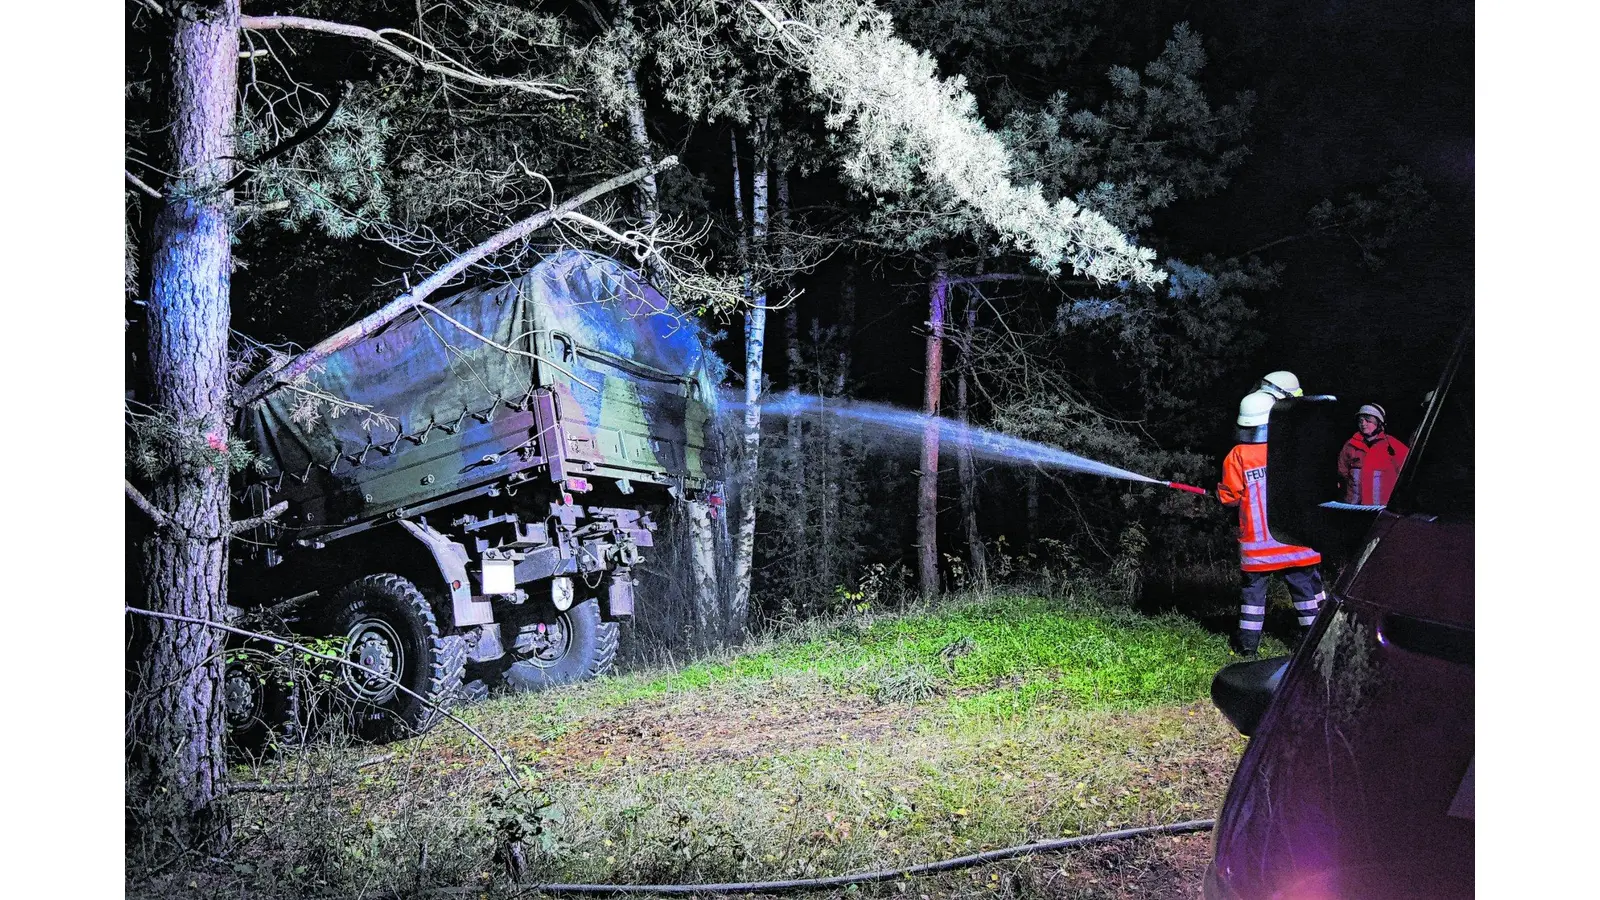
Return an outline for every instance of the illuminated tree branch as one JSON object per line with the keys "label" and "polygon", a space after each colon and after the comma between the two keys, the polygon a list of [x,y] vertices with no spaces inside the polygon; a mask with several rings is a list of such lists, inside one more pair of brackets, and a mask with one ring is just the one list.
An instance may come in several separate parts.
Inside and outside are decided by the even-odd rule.
{"label": "illuminated tree branch", "polygon": [[[491,77],[471,70],[422,39],[401,30],[389,28],[375,30],[350,24],[297,16],[241,16],[240,23],[242,28],[253,31],[292,29],[332,34],[367,41],[393,56],[441,76],[483,87],[512,89],[554,100],[576,99],[579,95],[574,89],[552,82],[535,80]],[[397,44],[391,38],[402,40],[420,47],[436,59],[425,58]]]}

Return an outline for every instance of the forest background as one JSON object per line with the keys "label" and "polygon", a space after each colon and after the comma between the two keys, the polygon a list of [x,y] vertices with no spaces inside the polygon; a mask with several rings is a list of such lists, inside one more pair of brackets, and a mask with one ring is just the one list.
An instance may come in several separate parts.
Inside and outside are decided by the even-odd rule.
{"label": "forest background", "polygon": [[[1309,12],[1297,4],[1261,2],[1205,11],[1182,3],[884,3],[895,33],[965,81],[983,123],[999,135],[1017,166],[1014,178],[1101,213],[1173,274],[1157,288],[1030,265],[1029,252],[913,166],[918,148],[864,128],[827,122],[801,67],[756,35],[757,16],[735,3],[467,5],[421,9],[402,3],[330,2],[295,8],[295,14],[411,31],[449,58],[495,73],[550,72],[535,88],[461,82],[343,34],[289,29],[247,32],[241,158],[309,138],[257,167],[238,190],[231,311],[236,366],[258,368],[275,348],[309,345],[423,279],[462,246],[605,177],[673,154],[679,162],[585,210],[615,231],[566,222],[482,261],[469,278],[511,277],[542,251],[575,243],[663,267],[729,364],[728,387],[929,408],[1163,478],[1207,484],[1230,440],[1232,407],[1264,370],[1292,368],[1312,390],[1334,388],[1386,404],[1404,434],[1444,347],[1468,309],[1471,252],[1470,17],[1455,4],[1420,4],[1399,12],[1355,4]],[[740,588],[752,598],[755,622],[802,618],[859,593],[865,576],[916,583],[924,593],[988,581],[988,560],[1120,574],[1131,594],[1229,593],[1232,575],[1227,516],[1183,497],[946,454],[936,493],[912,444],[879,441],[834,419],[765,417],[758,462],[734,434],[756,502],[744,504]],[[151,163],[160,115],[158,16],[129,14],[129,171]],[[139,423],[145,370],[140,260],[151,199],[128,190],[128,375]],[[663,256],[644,260],[626,228],[657,229]],[[864,4],[812,4],[812,14],[860,17]],[[935,325],[929,295],[944,291]]]}

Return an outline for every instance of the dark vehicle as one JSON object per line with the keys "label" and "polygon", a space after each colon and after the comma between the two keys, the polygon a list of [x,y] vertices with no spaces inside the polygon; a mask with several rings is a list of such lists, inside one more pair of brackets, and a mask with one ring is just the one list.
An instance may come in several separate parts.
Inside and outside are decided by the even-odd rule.
{"label": "dark vehicle", "polygon": [[[229,587],[234,603],[246,610],[286,610],[295,631],[343,638],[346,656],[372,674],[348,666],[341,678],[361,733],[371,738],[397,737],[430,724],[431,704],[458,696],[469,671],[522,690],[587,678],[608,670],[618,648],[618,625],[634,613],[634,569],[652,546],[660,515],[673,502],[719,504],[721,470],[714,442],[716,363],[690,320],[673,310],[655,289],[613,259],[569,250],[550,257],[511,283],[462,292],[417,311],[332,354],[310,384],[285,385],[243,411],[240,426],[267,466],[242,486],[245,516],[287,500],[288,512],[237,546]],[[259,720],[272,699],[253,673],[234,668],[227,683],[228,712],[236,732]]]}
{"label": "dark vehicle", "polygon": [[1204,881],[1204,895],[1212,900],[1270,898],[1466,898],[1474,889],[1474,721],[1473,350],[1470,330],[1458,343],[1423,419],[1410,457],[1386,509],[1331,504],[1333,461],[1355,411],[1330,396],[1280,401],[1272,411],[1268,449],[1269,523],[1276,538],[1317,547],[1345,566],[1306,641],[1292,657],[1235,664],[1220,671],[1212,687],[1215,702],[1243,733],[1252,735],[1215,826],[1213,861]]}

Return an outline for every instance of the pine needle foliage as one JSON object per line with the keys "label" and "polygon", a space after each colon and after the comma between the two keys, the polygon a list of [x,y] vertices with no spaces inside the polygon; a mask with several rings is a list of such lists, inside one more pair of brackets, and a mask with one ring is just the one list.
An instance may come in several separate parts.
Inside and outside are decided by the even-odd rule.
{"label": "pine needle foliage", "polygon": [[841,135],[842,171],[847,180],[869,193],[908,193],[923,182],[956,213],[967,212],[1029,258],[1038,269],[1053,273],[1062,266],[1098,282],[1160,283],[1166,274],[1153,265],[1154,251],[1135,245],[1105,217],[1065,196],[1048,201],[1039,182],[1017,183],[1015,160],[1003,141],[983,121],[963,77],[943,78],[933,57],[895,36],[891,17],[874,4],[844,0],[813,0],[799,4],[791,19],[779,16],[776,4],[753,4],[764,11],[766,33],[808,72],[811,89],[826,102],[825,124]]}

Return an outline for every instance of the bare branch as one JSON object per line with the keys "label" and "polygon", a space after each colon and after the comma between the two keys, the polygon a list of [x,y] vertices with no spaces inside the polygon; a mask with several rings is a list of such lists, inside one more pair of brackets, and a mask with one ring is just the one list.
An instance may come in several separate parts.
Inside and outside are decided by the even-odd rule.
{"label": "bare branch", "polygon": [[258,170],[251,167],[283,155],[325,129],[333,119],[350,88],[350,82],[340,82],[338,90],[320,117],[305,128],[266,151],[247,161],[238,173],[220,188],[222,192],[237,189],[255,175]]}
{"label": "bare branch", "polygon": [[325,788],[331,787],[336,783],[332,778],[311,781],[278,783],[242,783],[230,784],[227,789],[229,794],[263,793],[283,793],[301,790]]}
{"label": "bare branch", "polygon": [[991,273],[949,278],[949,283],[953,285],[967,285],[990,282],[1005,281],[1019,281],[1042,282],[1048,280],[1043,277],[1016,273]]}
{"label": "bare branch", "polygon": [[125,175],[127,182],[146,195],[156,199],[162,199],[164,195],[158,190],[150,186],[125,168]]}
{"label": "bare branch", "polygon": [[165,529],[171,527],[171,522],[167,515],[156,507],[136,488],[129,481],[125,480],[125,491],[128,498],[143,512],[150,517],[158,528]]}
{"label": "bare branch", "polygon": [[334,334],[292,360],[261,372],[242,388],[234,402],[240,408],[261,398],[281,384],[293,381],[332,354],[374,333],[408,310],[418,308],[422,300],[437,291],[474,264],[507,245],[533,234],[561,216],[574,211],[605,194],[678,164],[677,156],[670,156],[652,165],[639,168],[596,185],[555,207],[545,209],[518,222],[457,256],[411,290],[350,326]]}
{"label": "bare branch", "polygon": [[[512,89],[555,100],[575,99],[580,95],[576,90],[553,82],[487,76],[467,68],[426,42],[406,32],[395,29],[375,30],[350,24],[297,16],[241,16],[240,23],[242,28],[255,31],[290,29],[328,33],[367,41],[399,59],[441,76],[484,87]],[[398,45],[391,38],[403,39],[425,49],[444,62],[425,58]]]}
{"label": "bare branch", "polygon": [[228,529],[229,535],[235,535],[261,526],[274,521],[288,509],[288,501],[282,501],[269,508],[262,515],[232,522]]}
{"label": "bare branch", "polygon": [[446,313],[438,307],[425,301],[413,301],[417,306],[427,310],[442,318],[470,336],[504,353],[523,356],[547,363],[572,379],[576,383],[598,393],[600,389],[582,379],[571,370],[554,361],[540,355],[501,344],[469,327]]}
{"label": "bare branch", "polygon": [[249,638],[265,641],[294,649],[313,657],[359,670],[365,678],[382,680],[460,726],[494,754],[514,782],[520,785],[521,781],[509,761],[497,747],[490,742],[476,729],[446,709],[403,685],[351,660],[319,652],[279,636],[248,631],[205,619],[155,611],[125,605],[126,613],[198,625]]}

